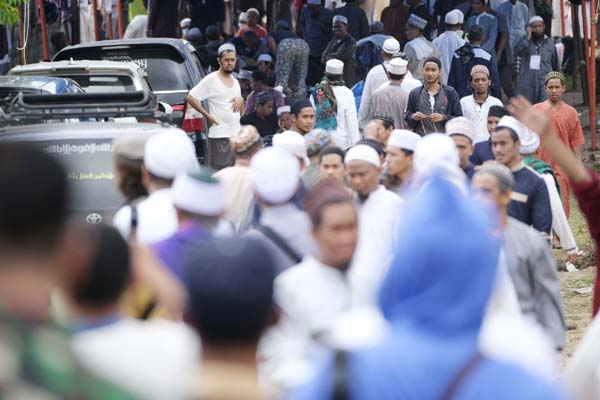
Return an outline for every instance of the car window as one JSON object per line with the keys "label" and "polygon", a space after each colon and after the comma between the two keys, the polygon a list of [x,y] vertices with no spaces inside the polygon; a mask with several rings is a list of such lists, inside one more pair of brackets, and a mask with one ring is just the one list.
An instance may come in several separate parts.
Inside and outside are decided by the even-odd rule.
{"label": "car window", "polygon": [[137,91],[133,81],[130,76],[108,75],[95,75],[91,76],[85,75],[74,76],[69,75],[69,78],[77,82],[86,93],[120,93]]}
{"label": "car window", "polygon": [[155,48],[148,48],[140,47],[123,49],[123,48],[114,49],[108,48],[75,49],[61,53],[61,59],[64,57],[68,58],[72,57],[79,60],[104,60],[128,62],[134,62],[140,66],[142,70],[147,72],[148,80],[154,92],[156,91],[190,90],[194,85],[193,80],[180,53],[173,48],[165,46]]}
{"label": "car window", "polygon": [[71,139],[67,140],[57,140],[36,142],[32,142],[46,153],[50,154],[62,162],[67,170],[71,191],[70,210],[74,212],[101,211],[115,211],[125,202],[117,189],[116,176],[114,166],[111,139]]}

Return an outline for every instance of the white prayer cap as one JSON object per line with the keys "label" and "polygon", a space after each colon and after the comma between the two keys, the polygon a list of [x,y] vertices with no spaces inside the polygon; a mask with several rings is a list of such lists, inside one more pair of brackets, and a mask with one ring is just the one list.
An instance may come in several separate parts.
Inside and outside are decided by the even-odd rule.
{"label": "white prayer cap", "polygon": [[427,21],[424,19],[420,17],[415,14],[411,14],[407,23],[413,26],[422,30],[427,26]]}
{"label": "white prayer cap", "polygon": [[394,38],[389,38],[384,41],[383,46],[383,50],[386,54],[393,55],[399,52],[400,50],[400,43]]}
{"label": "white prayer cap", "polygon": [[529,25],[531,25],[536,22],[544,22],[542,17],[538,16],[534,16],[530,18]]}
{"label": "white prayer cap", "polygon": [[235,46],[231,43],[223,43],[218,49],[218,53],[216,53],[220,56],[223,52],[232,52],[236,53],[236,51]]}
{"label": "white prayer cap", "polygon": [[333,25],[334,24],[337,22],[341,22],[347,25],[348,24],[348,20],[345,16],[339,15],[335,15],[332,20]]}
{"label": "white prayer cap", "polygon": [[422,176],[429,176],[436,168],[444,168],[448,165],[458,166],[460,161],[458,153],[454,141],[444,134],[436,133],[432,133],[422,138],[415,149],[413,163],[415,171]]}
{"label": "white prayer cap", "polygon": [[333,75],[342,75],[343,73],[344,68],[344,64],[341,60],[335,59],[331,59],[326,62],[326,65],[325,72],[330,74]]}
{"label": "white prayer cap", "polygon": [[380,158],[376,150],[370,146],[362,144],[354,147],[349,150],[346,154],[344,161],[346,165],[353,161],[363,161],[371,164],[378,168],[381,166]]}
{"label": "white prayer cap", "polygon": [[280,116],[282,114],[287,112],[287,113],[291,112],[291,107],[288,105],[284,106],[282,106],[277,109],[277,116]]}
{"label": "white prayer cap", "polygon": [[260,62],[262,61],[272,63],[273,61],[272,57],[268,54],[262,54],[258,57],[257,61]]}
{"label": "white prayer cap", "polygon": [[180,28],[184,29],[189,28],[189,27],[191,23],[191,19],[189,18],[185,18],[180,21]]}
{"label": "white prayer cap", "polygon": [[258,17],[260,17],[260,11],[259,13],[258,9],[254,8],[249,8],[246,12],[248,15],[252,13],[256,15]]}
{"label": "white prayer cap", "polygon": [[446,123],[445,129],[447,136],[459,135],[466,136],[473,144],[476,133],[476,129],[472,121],[465,117],[457,117],[453,118]]}
{"label": "white prayer cap", "polygon": [[275,147],[269,147],[258,152],[252,159],[250,163],[250,179],[257,194],[266,201],[273,204],[280,204],[289,201],[295,193],[298,187],[300,179],[300,170],[298,162],[294,157],[287,152]]}
{"label": "white prayer cap", "polygon": [[248,19],[248,15],[247,12],[241,12],[239,15],[239,21],[242,22],[247,23]]}
{"label": "white prayer cap", "polygon": [[392,74],[398,75],[402,75],[406,74],[408,67],[408,62],[404,60],[401,58],[394,58],[388,62],[386,66],[389,73]]}
{"label": "white prayer cap", "polygon": [[446,14],[445,19],[445,24],[450,25],[456,25],[461,23],[464,21],[464,17],[463,13],[459,10],[453,10]]}
{"label": "white prayer cap", "polygon": [[527,155],[536,153],[537,149],[539,148],[540,142],[540,138],[538,134],[534,132],[527,128],[525,128],[521,135],[520,142],[521,142],[520,149],[520,154]]}
{"label": "white prayer cap", "polygon": [[218,216],[223,213],[225,200],[222,186],[220,182],[212,177],[213,171],[207,168],[202,167],[197,171],[179,173],[175,179],[171,191],[172,200],[174,205],[179,209],[190,213],[207,216]]}
{"label": "white prayer cap", "polygon": [[305,140],[303,136],[297,132],[288,130],[281,133],[273,136],[273,147],[279,148],[295,156],[304,161],[307,166],[310,162],[307,157],[307,153]]}
{"label": "white prayer cap", "polygon": [[504,116],[499,121],[496,129],[503,127],[508,128],[515,132],[520,141],[523,133],[527,128],[518,120],[511,116]]}
{"label": "white prayer cap", "polygon": [[178,173],[190,171],[198,167],[195,149],[193,142],[185,133],[164,132],[153,136],[149,138],[145,146],[144,153],[144,166],[154,176],[165,179],[173,179]]}
{"label": "white prayer cap", "polygon": [[417,145],[421,140],[421,136],[411,131],[402,129],[396,129],[392,131],[387,143],[387,146],[391,146],[406,150],[414,151]]}

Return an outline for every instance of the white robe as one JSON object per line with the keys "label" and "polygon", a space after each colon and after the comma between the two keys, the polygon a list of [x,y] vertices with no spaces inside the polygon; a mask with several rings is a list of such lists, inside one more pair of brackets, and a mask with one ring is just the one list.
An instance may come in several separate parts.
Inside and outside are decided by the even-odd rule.
{"label": "white robe", "polygon": [[398,239],[398,229],[404,202],[401,197],[380,185],[367,199],[363,204],[358,206],[359,212],[359,238],[348,276],[352,288],[355,304],[363,306],[369,306],[375,303],[380,284],[385,276],[394,256],[394,249]]}
{"label": "white robe", "polygon": [[465,44],[467,42],[461,37],[462,31],[446,31],[441,35],[432,41],[433,44],[440,50],[442,66],[442,83],[447,85],[448,76],[450,69],[454,52]]}
{"label": "white robe", "polygon": [[463,116],[471,120],[477,129],[477,135],[474,139],[474,144],[489,140],[489,133],[487,127],[487,120],[489,109],[493,106],[503,106],[502,101],[490,95],[489,94],[485,101],[481,106],[476,102],[472,94],[462,98],[460,101],[463,112]]}
{"label": "white robe", "polygon": [[[348,149],[356,145],[360,138],[355,100],[353,92],[345,86],[331,86],[337,102],[337,111],[336,115],[337,125],[337,130],[331,132],[331,137],[334,144],[344,150]],[[314,99],[311,95],[310,100],[314,107]]]}

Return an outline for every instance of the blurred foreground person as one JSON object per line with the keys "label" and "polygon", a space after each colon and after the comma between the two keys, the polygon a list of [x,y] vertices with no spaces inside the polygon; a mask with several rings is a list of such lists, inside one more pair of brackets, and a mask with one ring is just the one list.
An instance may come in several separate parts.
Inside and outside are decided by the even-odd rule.
{"label": "blurred foreground person", "polygon": [[62,276],[63,285],[69,317],[69,328],[72,333],[71,346],[77,357],[87,369],[109,381],[117,384],[143,399],[185,399],[189,394],[193,369],[199,356],[199,345],[195,333],[183,323],[158,319],[150,321],[142,321],[125,316],[121,311],[121,299],[133,276],[130,261],[130,253],[126,242],[115,229],[104,225],[96,226],[88,225],[78,229],[87,246],[81,250],[90,254],[89,262],[78,270]]}
{"label": "blurred foreground person", "polygon": [[552,340],[555,349],[561,350],[565,342],[566,327],[564,319],[564,309],[555,260],[548,242],[542,238],[536,230],[509,216],[508,209],[511,200],[514,178],[495,164],[491,166],[484,166],[474,177],[473,184],[474,188],[487,192],[496,204],[500,219],[500,226],[504,240],[503,247],[506,265],[513,282],[523,315],[537,322]]}
{"label": "blurred foreground person", "polygon": [[194,145],[190,138],[184,134],[163,133],[152,136],[146,143],[144,150],[144,164],[142,168],[142,182],[150,194],[146,199],[136,204],[124,207],[118,211],[114,218],[113,223],[125,239],[133,240],[145,244],[155,242],[169,237],[177,230],[178,224],[177,218],[171,197],[171,186],[175,177],[179,172],[194,169],[197,165],[196,153]]}
{"label": "blurred foreground person", "polygon": [[558,389],[512,365],[481,355],[476,346],[485,310],[492,292],[498,265],[499,241],[490,235],[493,225],[487,209],[479,208],[457,191],[454,186],[434,173],[434,177],[406,205],[412,211],[404,216],[394,260],[380,291],[380,307],[391,324],[391,333],[377,345],[369,349],[352,352],[339,351],[307,387],[290,397],[297,399],[330,399],[339,396],[361,399],[390,399],[407,398],[432,399],[562,399]]}
{"label": "blurred foreground person", "polygon": [[194,399],[238,399],[257,400],[269,397],[259,385],[256,356],[258,342],[263,332],[275,319],[275,312],[273,302],[273,283],[276,273],[274,262],[267,248],[255,239],[238,238],[224,239],[200,246],[190,256],[186,265],[188,294],[190,301],[189,319],[200,335],[202,343],[202,358],[197,372]]}
{"label": "blurred foreground person", "polygon": [[380,158],[376,150],[364,143],[349,150],[345,157],[349,187],[355,191],[355,200],[359,214],[359,239],[348,277],[353,287],[356,305],[370,305],[375,303],[377,290],[392,260],[394,247],[397,242],[397,228],[403,208],[403,200],[396,194],[388,190],[379,183],[382,171]]}
{"label": "blurred foreground person", "polygon": [[69,346],[67,332],[50,324],[50,290],[58,284],[60,277],[80,268],[88,254],[82,254],[80,246],[85,243],[66,222],[68,197],[67,174],[61,165],[50,156],[40,151],[18,145],[1,144],[0,149],[0,216],[0,342],[3,371],[0,375],[0,397],[8,399],[98,399],[102,398],[119,399],[134,399],[122,391],[97,379],[79,365]]}
{"label": "blurred foreground person", "polygon": [[275,281],[275,301],[283,313],[278,326],[270,330],[261,345],[261,358],[265,359],[263,369],[267,379],[279,387],[289,387],[307,379],[313,371],[313,367],[323,361],[323,356],[327,354],[322,339],[333,329],[335,320],[345,311],[349,311],[352,305],[351,287],[347,279],[347,273],[356,246],[358,235],[358,216],[352,197],[343,185],[333,180],[327,180],[316,185],[306,196],[305,207],[312,221],[312,233],[318,248],[315,256],[305,257],[303,261],[280,274]]}
{"label": "blurred foreground person", "polygon": [[255,204],[254,194],[250,178],[250,171],[249,167],[252,156],[258,152],[262,147],[259,134],[254,126],[243,126],[240,130],[230,138],[230,145],[232,150],[235,154],[235,165],[231,167],[227,167],[215,173],[214,177],[222,183],[225,195],[225,219],[232,223],[235,231],[239,233],[248,229],[251,225],[254,214]]}
{"label": "blurred foreground person", "polygon": [[201,167],[198,171],[185,172],[178,174],[174,181],[171,193],[173,204],[175,208],[179,224],[179,228],[172,236],[151,245],[151,248],[171,274],[183,281],[184,277],[183,264],[186,256],[190,249],[203,242],[209,241],[213,236],[218,234],[220,219],[223,214],[225,205],[222,184],[210,175],[214,172],[210,169]]}
{"label": "blurred foreground person", "polygon": [[261,210],[260,220],[254,229],[248,231],[247,235],[256,238],[265,244],[275,260],[276,269],[278,273],[300,262],[304,256],[313,254],[315,247],[313,240],[310,234],[310,221],[306,213],[298,209],[292,201],[300,185],[300,165],[296,157],[281,148],[271,147],[259,151],[252,159],[250,163],[250,175],[256,198]]}

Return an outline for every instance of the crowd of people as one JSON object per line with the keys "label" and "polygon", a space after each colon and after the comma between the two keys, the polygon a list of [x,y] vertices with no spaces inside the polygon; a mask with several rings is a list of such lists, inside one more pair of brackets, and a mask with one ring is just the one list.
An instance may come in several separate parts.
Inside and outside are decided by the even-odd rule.
{"label": "crowd of people", "polygon": [[[563,249],[573,265],[580,253],[568,222],[570,195],[576,196],[596,246],[600,241],[600,175],[584,167],[581,154],[585,139],[577,111],[563,100],[566,89],[552,40],[544,35],[546,14],[529,17],[529,9],[517,0],[510,0],[492,9],[486,0],[473,0],[458,7],[436,7],[434,17],[416,0],[388,6],[373,24],[356,2],[336,2],[332,10],[318,0],[307,0],[291,25],[286,19],[265,24],[260,11],[251,7],[239,15],[240,28],[231,40],[223,41],[218,26],[208,25],[204,34],[192,19],[184,31],[212,70],[188,94],[187,103],[202,114],[209,127],[205,165],[199,165],[195,144],[184,132],[121,137],[113,143],[116,182],[127,203],[115,214],[112,226],[84,224],[69,217],[69,184],[64,168],[50,155],[23,145],[0,145],[0,186],[11,189],[0,192],[0,354],[0,398],[141,399],[453,399],[587,399],[599,397],[597,319],[564,371],[559,357],[566,340],[565,312],[552,247]],[[593,314],[600,308],[600,280],[595,280]]]}

